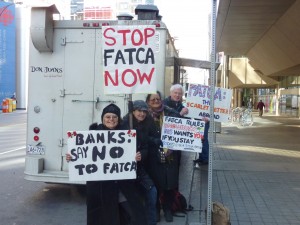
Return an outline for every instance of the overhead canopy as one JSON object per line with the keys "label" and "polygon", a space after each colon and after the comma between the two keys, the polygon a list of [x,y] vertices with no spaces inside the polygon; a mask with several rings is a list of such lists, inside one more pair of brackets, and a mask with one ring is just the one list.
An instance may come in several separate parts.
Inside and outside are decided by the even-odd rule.
{"label": "overhead canopy", "polygon": [[300,0],[253,0],[249,1],[229,0],[221,0],[219,3],[216,27],[216,47],[218,52],[223,52],[227,55],[232,56],[244,56],[248,57],[250,63],[255,70],[259,71],[266,76],[296,76],[300,74],[300,12]]}
{"label": "overhead canopy", "polygon": [[[168,57],[166,61],[167,67],[168,65],[170,66],[174,65],[174,63],[179,66],[190,67],[204,69],[211,69],[211,62],[209,61],[199,60],[183,58],[173,57]],[[217,69],[220,63],[216,63],[216,69]]]}

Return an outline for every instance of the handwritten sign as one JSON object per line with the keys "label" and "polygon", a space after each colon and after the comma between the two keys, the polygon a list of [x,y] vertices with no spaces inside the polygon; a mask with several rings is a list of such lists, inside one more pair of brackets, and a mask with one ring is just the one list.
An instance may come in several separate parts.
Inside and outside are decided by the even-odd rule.
{"label": "handwritten sign", "polygon": [[[190,84],[188,89],[186,101],[186,106],[190,112],[187,115],[187,117],[198,118],[207,117],[211,117],[210,112],[210,86],[208,86],[197,84]],[[230,115],[230,105],[232,97],[232,90],[218,87],[215,87],[214,104],[214,120],[218,122],[228,122]]]}
{"label": "handwritten sign", "polygon": [[136,26],[103,26],[102,29],[103,63],[104,67],[104,92],[107,94],[122,94],[145,93],[156,92],[156,79],[155,56],[155,43],[156,39],[155,34],[156,30],[154,25],[138,25]]}
{"label": "handwritten sign", "polygon": [[197,152],[202,152],[202,143],[201,139],[203,138],[204,132],[205,122],[203,121],[187,119],[182,118],[168,117],[164,116],[162,130],[161,139],[163,143],[163,147],[168,149],[177,150]]}
{"label": "handwritten sign", "polygon": [[74,181],[110,180],[135,179],[136,177],[136,167],[137,165],[135,160],[136,150],[136,134],[135,130],[124,130],[98,131],[80,131],[68,132],[68,151],[71,155],[72,159],[69,163],[69,180]]}

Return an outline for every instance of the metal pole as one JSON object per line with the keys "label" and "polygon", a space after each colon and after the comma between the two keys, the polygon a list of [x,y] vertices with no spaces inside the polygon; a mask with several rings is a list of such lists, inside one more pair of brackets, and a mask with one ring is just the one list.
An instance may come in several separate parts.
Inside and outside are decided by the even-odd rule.
{"label": "metal pole", "polygon": [[212,4],[211,35],[211,63],[210,84],[210,121],[211,127],[210,125],[209,140],[209,157],[208,172],[208,176],[207,209],[207,225],[211,225],[212,221],[211,215],[212,209],[212,178],[213,148],[213,140],[215,128],[214,117],[214,109],[215,79],[215,70],[216,64],[215,66],[216,56],[215,42],[216,24],[216,1],[218,0],[212,0]]}

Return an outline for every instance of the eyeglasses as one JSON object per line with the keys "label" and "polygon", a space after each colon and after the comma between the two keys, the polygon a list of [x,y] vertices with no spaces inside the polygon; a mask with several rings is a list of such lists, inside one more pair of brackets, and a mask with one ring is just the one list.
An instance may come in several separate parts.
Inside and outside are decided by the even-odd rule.
{"label": "eyeglasses", "polygon": [[117,116],[113,116],[107,115],[109,116],[104,116],[104,118],[108,120],[111,119],[115,120],[119,118]]}
{"label": "eyeglasses", "polygon": [[162,100],[158,98],[154,98],[149,100],[152,102],[159,101],[160,101]]}

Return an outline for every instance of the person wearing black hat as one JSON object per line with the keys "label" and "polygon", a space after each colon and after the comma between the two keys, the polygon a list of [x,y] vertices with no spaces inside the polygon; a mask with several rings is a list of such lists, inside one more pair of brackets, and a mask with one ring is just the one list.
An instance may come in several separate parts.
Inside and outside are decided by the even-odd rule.
{"label": "person wearing black hat", "polygon": [[[148,153],[148,140],[151,132],[150,128],[152,127],[149,125],[154,123],[153,118],[148,115],[148,106],[145,101],[141,100],[137,100],[133,102],[133,110],[132,115],[129,113],[123,117],[123,123],[130,127],[129,121],[129,117],[132,116],[132,125],[131,129],[135,129],[137,134],[137,151],[141,152],[141,160],[137,164],[137,185],[141,192],[144,198],[147,214],[148,225],[156,225],[157,223],[156,213],[157,195],[157,190],[155,186],[153,181],[148,174],[145,168],[145,163],[147,159]],[[155,132],[155,130],[152,131]]]}
{"label": "person wearing black hat", "polygon": [[[146,212],[142,203],[140,200],[141,198],[135,184],[135,180],[107,180],[103,181],[86,181],[87,211],[87,225],[127,225],[128,220],[130,220],[130,224],[135,225],[147,224]],[[102,123],[100,124],[94,123],[89,126],[90,130],[122,130],[127,129],[121,122],[121,112],[119,107],[114,104],[110,104],[104,108],[101,117]],[[141,156],[140,152],[136,152],[136,161],[141,161]],[[67,161],[71,161],[71,157],[68,153],[66,156]]]}

